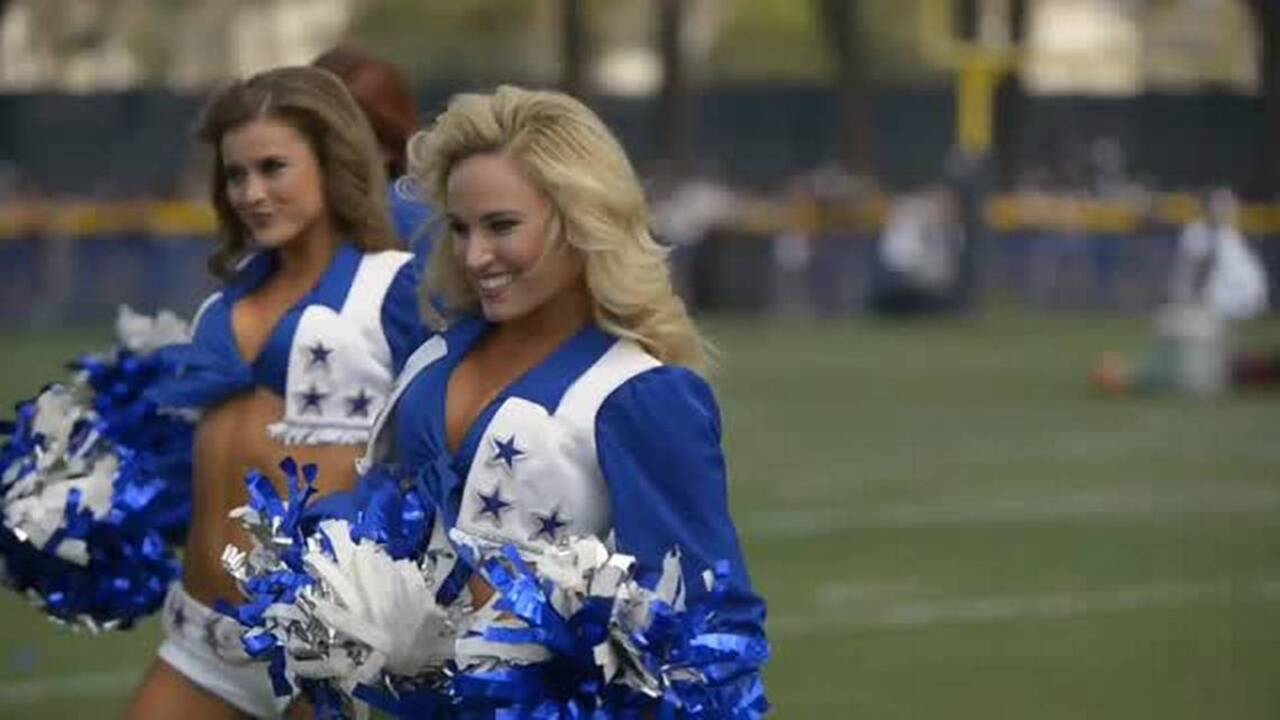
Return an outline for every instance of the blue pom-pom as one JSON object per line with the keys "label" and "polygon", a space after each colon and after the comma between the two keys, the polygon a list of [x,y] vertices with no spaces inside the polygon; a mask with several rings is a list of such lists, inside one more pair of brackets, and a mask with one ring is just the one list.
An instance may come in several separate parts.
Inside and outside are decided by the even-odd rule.
{"label": "blue pom-pom", "polygon": [[51,386],[36,400],[20,404],[7,442],[0,451],[0,504],[5,516],[0,532],[0,548],[6,585],[30,597],[54,619],[93,630],[129,627],[161,606],[169,584],[179,576],[179,565],[156,518],[167,514],[163,481],[155,476],[147,455],[110,441],[109,423],[60,386]]}
{"label": "blue pom-pom", "polygon": [[[728,564],[719,562],[708,575],[708,591],[687,609],[679,583],[679,555],[671,554],[657,587],[643,586],[636,580],[632,558],[607,554],[597,542],[589,539],[580,542],[572,572],[551,571],[556,559],[543,557],[536,569],[525,562],[513,546],[482,551],[482,569],[498,596],[494,606],[508,620],[473,629],[487,644],[469,659],[460,654],[452,691],[459,706],[498,717],[580,718],[632,718],[636,717],[751,720],[763,717],[769,709],[760,674],[769,656],[769,645],[754,623],[728,620],[725,611],[732,593]],[[545,660],[528,663],[530,645],[545,649]],[[514,647],[509,657],[525,659],[493,662],[492,657],[503,657],[502,645]],[[509,619],[523,621],[516,628]]]}
{"label": "blue pom-pom", "polygon": [[147,395],[148,390],[172,376],[175,370],[161,353],[138,354],[122,347],[104,355],[86,355],[71,363],[72,368],[80,371],[84,382],[92,391],[91,406],[98,415],[104,435],[113,442],[134,452],[136,461],[146,475],[156,480],[152,487],[153,496],[147,500],[151,522],[172,544],[180,544],[184,541],[192,510],[191,481],[194,424],[189,419],[162,411]]}
{"label": "blue pom-pom", "polygon": [[106,353],[83,356],[69,365],[77,372],[66,386],[50,385],[35,399],[18,405],[16,421],[0,424],[0,434],[9,438],[0,449],[0,505],[5,519],[0,534],[5,584],[41,604],[53,619],[92,629],[127,627],[160,607],[169,584],[178,577],[179,565],[170,545],[183,542],[191,513],[192,421],[160,412],[144,395],[174,371],[152,348],[185,339],[187,326],[169,312],[149,319],[122,308],[117,324],[122,345]]}

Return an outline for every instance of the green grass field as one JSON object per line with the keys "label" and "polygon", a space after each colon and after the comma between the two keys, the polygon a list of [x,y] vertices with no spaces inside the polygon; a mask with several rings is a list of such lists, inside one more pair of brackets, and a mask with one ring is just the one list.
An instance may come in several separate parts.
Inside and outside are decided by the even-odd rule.
{"label": "green grass field", "polygon": [[[1274,720],[1280,708],[1280,393],[1207,401],[1161,398],[1104,399],[1089,394],[1083,378],[1099,349],[1137,350],[1147,335],[1146,319],[1063,318],[996,313],[984,319],[904,325],[723,320],[707,324],[726,355],[717,383],[723,406],[734,510],[756,582],[770,604],[770,634],[776,650],[767,681],[779,718],[1186,719]],[[0,718],[114,717],[156,643],[154,622],[131,634],[99,638],[68,636],[13,597],[0,602]],[[0,401],[7,407],[56,375],[58,362],[106,337],[102,334],[3,337]],[[1251,342],[1280,347],[1280,321],[1254,329]]]}

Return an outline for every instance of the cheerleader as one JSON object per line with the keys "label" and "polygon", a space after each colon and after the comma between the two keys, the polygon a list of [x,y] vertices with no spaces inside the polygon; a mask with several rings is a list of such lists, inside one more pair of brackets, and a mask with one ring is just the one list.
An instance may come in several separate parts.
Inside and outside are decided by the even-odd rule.
{"label": "cheerleader", "polygon": [[407,141],[418,127],[417,109],[409,84],[395,65],[346,45],[341,45],[323,52],[311,64],[331,72],[342,80],[368,119],[376,135],[389,181],[388,204],[392,220],[397,232],[414,253],[416,262],[423,263],[429,255],[429,235],[425,229],[432,213],[405,177]]}
{"label": "cheerleader", "polygon": [[386,182],[377,140],[359,107],[335,75],[310,66],[271,70],[223,89],[210,100],[199,123],[199,136],[214,150],[211,191],[222,243],[210,260],[210,270],[222,280],[222,289],[206,300],[195,317],[192,342],[161,350],[178,371],[151,391],[162,406],[198,414],[194,441],[193,516],[185,547],[182,581],[172,587],[163,612],[164,641],[129,706],[126,718],[184,717],[188,718],[279,717],[290,699],[275,697],[265,667],[248,662],[234,621],[210,609],[216,602],[240,600],[238,589],[219,563],[225,545],[245,545],[248,539],[227,512],[246,503],[245,474],[252,469],[267,472],[278,486],[284,481],[276,467],[287,454],[322,468],[321,494],[349,488],[355,479],[354,461],[388,398],[398,369],[426,335],[418,318],[415,272],[408,253],[392,249],[399,245],[386,210]]}
{"label": "cheerleader", "polygon": [[[446,232],[433,247],[427,283],[444,312],[432,320],[439,331],[411,355],[374,430],[362,468],[388,462],[416,468],[439,513],[435,541],[447,533],[463,556],[515,550],[534,567],[572,539],[595,538],[635,559],[635,578],[652,586],[664,573],[664,560],[678,554],[688,607],[711,601],[707,575],[714,566],[721,571],[715,601],[721,630],[764,643],[764,602],[754,593],[729,511],[719,409],[707,381],[708,348],[672,287],[664,250],[652,238],[642,189],[622,148],[597,115],[567,95],[503,86],[491,95],[464,94],[455,98],[430,129],[415,136],[409,146],[410,175],[445,219]],[[492,581],[460,560],[436,597],[442,605],[461,602],[482,613],[494,596]],[[739,699],[760,711],[765,707],[757,676],[744,680],[757,694]],[[470,640],[463,637],[457,647],[463,673]],[[749,717],[753,714],[713,714],[699,717]]]}

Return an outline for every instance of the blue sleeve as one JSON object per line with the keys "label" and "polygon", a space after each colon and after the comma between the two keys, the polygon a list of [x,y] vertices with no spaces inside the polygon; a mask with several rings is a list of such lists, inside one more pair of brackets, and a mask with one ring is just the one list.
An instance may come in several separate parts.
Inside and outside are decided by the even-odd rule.
{"label": "blue sleeve", "polygon": [[199,409],[210,407],[253,385],[254,380],[250,368],[241,361],[235,339],[230,331],[229,306],[222,294],[216,294],[205,301],[198,312],[192,332],[192,342],[167,346],[157,350],[157,354],[164,362],[168,370],[154,385],[146,390],[146,395],[162,408]]}
{"label": "blue sleeve", "polygon": [[707,383],[685,368],[663,366],[638,375],[614,391],[598,410],[596,428],[597,454],[610,493],[618,550],[637,557],[642,579],[659,573],[664,555],[675,546],[680,548],[688,601],[691,606],[707,593],[701,574],[720,560],[730,563],[730,591],[726,599],[725,616],[738,630],[763,634],[764,601],[754,594],[728,507],[725,462],[721,446],[721,424],[718,406]]}
{"label": "blue sleeve", "polygon": [[393,372],[398,375],[408,358],[428,337],[429,331],[423,321],[419,310],[418,291],[420,272],[412,259],[402,266],[393,279],[384,297],[381,313],[381,323],[385,338],[391,351]]}
{"label": "blue sleeve", "polygon": [[388,208],[397,233],[405,243],[405,247],[414,254],[413,262],[420,272],[424,269],[430,253],[431,241],[428,224],[432,218],[431,208],[418,197],[407,177],[400,177],[388,185]]}

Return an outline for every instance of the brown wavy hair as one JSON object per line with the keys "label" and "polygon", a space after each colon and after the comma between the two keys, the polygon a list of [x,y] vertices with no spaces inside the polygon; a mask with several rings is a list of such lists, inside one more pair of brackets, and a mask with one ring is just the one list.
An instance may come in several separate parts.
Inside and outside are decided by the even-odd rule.
{"label": "brown wavy hair", "polygon": [[231,276],[237,263],[252,249],[252,237],[232,207],[226,193],[226,177],[220,142],[226,133],[257,119],[272,118],[286,123],[305,136],[319,163],[323,178],[326,205],[337,230],[345,241],[365,252],[400,247],[388,214],[386,199],[386,177],[374,133],[360,108],[339,78],[322,69],[306,66],[276,68],[233,83],[214,94],[206,105],[197,124],[197,136],[212,148],[215,156],[211,173],[211,199],[218,218],[221,244],[209,259],[208,267],[215,276],[225,279]]}
{"label": "brown wavy hair", "polygon": [[406,166],[406,143],[419,126],[416,104],[409,82],[395,65],[348,45],[340,45],[326,51],[313,60],[312,65],[331,72],[341,79],[369,120],[383,152],[389,178],[394,179],[404,174]]}

